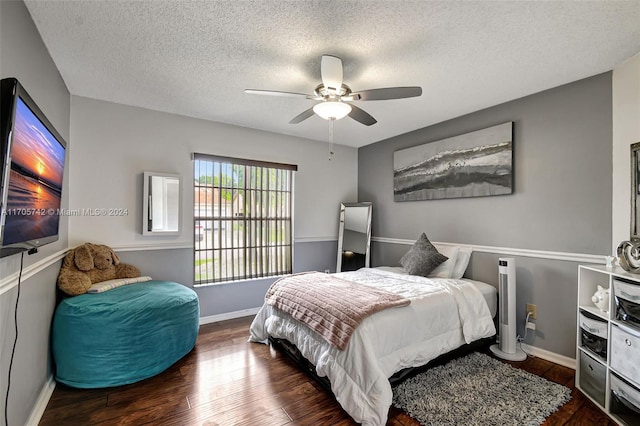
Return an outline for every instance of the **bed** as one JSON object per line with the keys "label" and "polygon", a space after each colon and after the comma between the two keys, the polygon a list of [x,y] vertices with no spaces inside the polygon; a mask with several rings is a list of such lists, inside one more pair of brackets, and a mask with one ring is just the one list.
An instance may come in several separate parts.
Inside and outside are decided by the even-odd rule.
{"label": "bed", "polygon": [[250,327],[250,341],[266,343],[270,338],[293,345],[318,376],[327,378],[337,401],[356,422],[369,425],[385,425],[392,400],[392,390],[389,378],[400,371],[424,365],[442,355],[474,342],[495,336],[494,318],[497,306],[497,290],[489,284],[466,279],[428,278],[407,274],[402,268],[384,267],[379,268],[363,268],[356,271],[331,274],[335,278],[385,290],[411,300],[407,306],[383,309],[365,318],[355,330],[344,350],[340,350],[319,333],[273,305],[265,302]]}

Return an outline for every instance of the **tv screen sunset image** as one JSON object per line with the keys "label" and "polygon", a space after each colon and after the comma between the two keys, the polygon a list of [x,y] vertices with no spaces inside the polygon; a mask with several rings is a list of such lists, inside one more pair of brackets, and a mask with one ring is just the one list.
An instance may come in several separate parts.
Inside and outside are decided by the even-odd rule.
{"label": "tv screen sunset image", "polygon": [[9,178],[3,245],[7,245],[56,235],[58,231],[58,211],[60,207],[65,154],[65,149],[22,100],[18,99],[16,109],[11,148],[11,167]]}

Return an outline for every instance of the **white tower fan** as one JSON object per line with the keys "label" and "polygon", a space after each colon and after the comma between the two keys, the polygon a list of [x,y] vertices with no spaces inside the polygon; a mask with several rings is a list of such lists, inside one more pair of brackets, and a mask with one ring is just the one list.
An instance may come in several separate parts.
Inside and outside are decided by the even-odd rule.
{"label": "white tower fan", "polygon": [[515,259],[511,258],[499,258],[499,286],[498,290],[499,298],[499,320],[498,343],[491,346],[490,349],[492,353],[501,358],[512,361],[521,361],[525,360],[527,356],[518,346],[516,330],[516,274]]}

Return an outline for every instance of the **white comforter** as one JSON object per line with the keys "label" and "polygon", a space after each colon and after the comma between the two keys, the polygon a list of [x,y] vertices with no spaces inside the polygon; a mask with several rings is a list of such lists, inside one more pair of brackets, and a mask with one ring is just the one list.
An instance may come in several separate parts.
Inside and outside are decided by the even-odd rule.
{"label": "white comforter", "polygon": [[440,355],[467,343],[495,334],[495,327],[485,299],[477,288],[468,281],[448,279],[433,279],[401,274],[375,269],[364,268],[357,271],[338,273],[338,277],[381,288],[412,299],[409,306],[384,310],[365,319],[354,333],[346,350],[342,351],[331,345],[310,329],[273,307],[265,304],[258,313],[250,327],[250,342],[265,342],[268,336],[285,339],[295,344],[305,358],[314,363],[318,376],[327,376],[337,400],[349,415],[358,422],[369,425],[385,425],[392,400],[392,391],[388,378],[401,369],[423,365]]}

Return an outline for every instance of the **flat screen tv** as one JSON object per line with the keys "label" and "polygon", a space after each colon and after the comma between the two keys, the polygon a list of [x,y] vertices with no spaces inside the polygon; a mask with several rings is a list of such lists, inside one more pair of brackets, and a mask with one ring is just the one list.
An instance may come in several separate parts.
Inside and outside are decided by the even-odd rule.
{"label": "flat screen tv", "polygon": [[15,77],[1,80],[0,119],[1,129],[0,138],[0,164],[3,170],[0,179],[0,257],[8,256],[22,251],[35,249],[58,239],[66,143]]}

